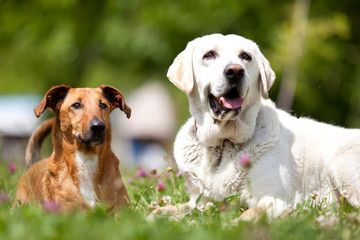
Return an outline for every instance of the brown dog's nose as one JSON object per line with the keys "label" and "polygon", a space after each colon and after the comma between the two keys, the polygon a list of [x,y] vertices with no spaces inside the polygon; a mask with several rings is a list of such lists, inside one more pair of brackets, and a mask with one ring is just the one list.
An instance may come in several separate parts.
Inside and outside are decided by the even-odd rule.
{"label": "brown dog's nose", "polygon": [[93,132],[102,132],[104,131],[106,126],[104,122],[98,119],[94,119],[91,123],[90,126],[90,130]]}
{"label": "brown dog's nose", "polygon": [[224,71],[224,74],[226,78],[227,79],[234,82],[238,81],[244,77],[244,70],[242,66],[237,64],[231,64],[227,65]]}

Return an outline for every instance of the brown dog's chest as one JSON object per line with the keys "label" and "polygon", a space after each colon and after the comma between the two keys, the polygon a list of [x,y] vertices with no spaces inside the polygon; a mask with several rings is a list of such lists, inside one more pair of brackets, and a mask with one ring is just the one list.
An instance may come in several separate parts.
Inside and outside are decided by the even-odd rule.
{"label": "brown dog's chest", "polygon": [[83,197],[87,204],[88,204],[92,207],[95,205],[96,201],[96,194],[94,188],[94,180],[98,167],[99,159],[97,155],[87,154],[85,154],[81,152],[76,152],[75,157],[75,161],[77,168],[77,185],[79,189],[81,196]]}

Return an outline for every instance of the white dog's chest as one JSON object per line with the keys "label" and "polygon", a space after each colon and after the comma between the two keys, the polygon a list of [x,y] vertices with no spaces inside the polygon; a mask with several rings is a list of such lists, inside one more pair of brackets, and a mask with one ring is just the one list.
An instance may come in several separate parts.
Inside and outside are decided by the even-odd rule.
{"label": "white dog's chest", "polygon": [[98,156],[92,155],[85,155],[81,152],[77,152],[76,155],[76,160],[78,169],[79,185],[80,190],[81,194],[85,200],[91,207],[95,206],[96,200],[96,194],[94,190],[94,178],[98,165]]}
{"label": "white dog's chest", "polygon": [[[240,159],[243,154],[249,154],[251,162],[256,163],[274,149],[274,142],[277,138],[276,134],[269,134],[269,132],[265,131],[268,126],[265,127],[261,125],[254,135],[251,141],[240,144],[235,144],[229,141],[224,141],[222,147],[208,148],[199,143],[193,130],[193,124],[190,119],[179,133],[175,145],[175,156],[179,169],[185,173],[190,173],[184,175],[189,186],[190,191],[204,193],[204,196],[215,201],[221,201],[226,197],[236,192],[248,191],[248,178],[246,173],[248,170],[244,169],[240,164]],[[265,176],[269,171],[265,167],[259,171],[261,176]]]}
{"label": "white dog's chest", "polygon": [[[223,143],[223,147],[203,149],[203,153],[198,160],[193,162],[195,164],[192,166],[194,173],[196,170],[196,175],[194,175],[190,181],[199,191],[204,193],[205,197],[218,201],[222,200],[235,192],[239,192],[246,187],[244,177],[247,169],[241,167],[240,162],[240,158],[245,152],[244,150],[250,150],[248,149],[242,149],[242,145],[235,145],[228,141]],[[246,152],[248,154],[255,155],[249,152]]]}

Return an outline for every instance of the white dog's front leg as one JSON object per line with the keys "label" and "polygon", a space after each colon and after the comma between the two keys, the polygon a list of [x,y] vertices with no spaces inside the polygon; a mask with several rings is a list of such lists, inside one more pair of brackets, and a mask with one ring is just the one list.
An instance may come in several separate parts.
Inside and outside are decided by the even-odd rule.
{"label": "white dog's front leg", "polygon": [[273,219],[282,216],[289,214],[291,211],[291,207],[283,201],[275,197],[265,196],[258,201],[257,205],[251,208],[250,208],[246,211],[240,216],[239,220],[249,221],[258,218],[261,214],[266,213],[266,214],[269,219]]}
{"label": "white dog's front leg", "polygon": [[186,215],[192,211],[196,206],[196,202],[199,195],[197,192],[193,192],[191,193],[190,194],[190,201],[182,204],[173,205],[169,205],[162,207],[159,208],[150,213],[150,215],[145,219],[148,221],[152,221],[155,219],[156,215],[168,215],[169,219],[178,220],[179,220]]}
{"label": "white dog's front leg", "polygon": [[169,216],[169,219],[177,220],[178,221],[179,220],[187,214],[191,212],[191,211],[194,207],[192,203],[191,202],[187,202],[187,203],[180,204],[173,206],[175,205],[169,205],[162,207],[159,208],[150,213],[150,215],[145,219],[150,222],[154,220],[156,215],[165,215]]}

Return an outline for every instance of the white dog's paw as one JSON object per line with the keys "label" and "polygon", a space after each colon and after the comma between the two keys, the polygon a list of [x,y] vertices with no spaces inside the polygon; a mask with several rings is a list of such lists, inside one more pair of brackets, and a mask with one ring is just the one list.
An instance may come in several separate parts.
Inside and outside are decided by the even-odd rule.
{"label": "white dog's paw", "polygon": [[243,213],[241,215],[239,218],[233,220],[232,222],[237,224],[240,220],[245,221],[252,221],[256,220],[262,215],[264,210],[263,208],[259,206],[255,206],[247,210]]}
{"label": "white dog's paw", "polygon": [[173,219],[178,219],[180,216],[179,211],[177,206],[169,205],[167,206],[161,207],[151,212],[147,218],[146,217],[146,221],[150,222],[154,220],[157,215],[167,215]]}
{"label": "white dog's paw", "polygon": [[168,216],[168,219],[174,221],[178,221],[185,216],[191,212],[192,208],[186,203],[184,204],[179,205],[173,206],[175,205],[169,205],[162,207],[159,208],[150,213],[149,216],[145,220],[149,222],[154,221],[154,220],[157,215],[161,215]]}
{"label": "white dog's paw", "polygon": [[277,200],[276,202],[260,205],[250,208],[243,213],[240,217],[235,219],[231,221],[231,225],[237,225],[239,221],[257,221],[265,212],[268,220],[272,220],[278,218],[285,217],[291,214],[292,210],[288,205],[281,201]]}

